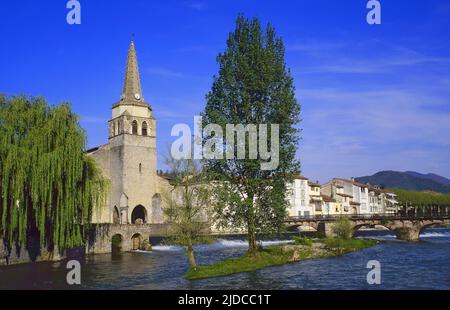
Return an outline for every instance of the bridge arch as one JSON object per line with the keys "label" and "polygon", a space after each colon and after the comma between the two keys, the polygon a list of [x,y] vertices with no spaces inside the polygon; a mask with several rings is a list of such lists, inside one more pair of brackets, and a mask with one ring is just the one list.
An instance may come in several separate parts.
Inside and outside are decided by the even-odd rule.
{"label": "bridge arch", "polygon": [[425,232],[428,228],[439,227],[450,227],[449,224],[442,223],[438,222],[434,223],[432,223],[424,225],[423,225],[419,231],[419,236]]}
{"label": "bridge arch", "polygon": [[358,231],[361,232],[361,229],[366,228],[374,228],[378,230],[386,230],[384,231],[389,232],[390,235],[396,235],[395,229],[393,229],[384,225],[377,223],[365,223],[361,224],[358,224],[353,227],[353,230],[352,237],[356,237],[355,236]]}
{"label": "bridge arch", "polygon": [[140,205],[137,205],[133,210],[131,216],[131,223],[134,224],[143,224],[147,223],[147,211],[144,206]]}
{"label": "bridge arch", "polygon": [[131,241],[131,249],[134,250],[138,250],[142,248],[143,240],[143,238],[141,234],[140,233],[136,233],[132,236]]}
{"label": "bridge arch", "polygon": [[364,223],[362,224],[358,224],[353,227],[353,230],[354,232],[363,228],[378,228],[376,227],[386,230],[392,231],[394,230],[384,225],[376,223]]}
{"label": "bridge arch", "polygon": [[299,232],[303,231],[303,232],[307,231],[316,232],[318,231],[318,226],[312,223],[298,223],[296,224],[292,224],[286,227],[286,230],[290,232]]}
{"label": "bridge arch", "polygon": [[112,236],[111,241],[111,252],[113,253],[117,253],[122,251],[123,243],[123,236],[120,234],[116,234]]}

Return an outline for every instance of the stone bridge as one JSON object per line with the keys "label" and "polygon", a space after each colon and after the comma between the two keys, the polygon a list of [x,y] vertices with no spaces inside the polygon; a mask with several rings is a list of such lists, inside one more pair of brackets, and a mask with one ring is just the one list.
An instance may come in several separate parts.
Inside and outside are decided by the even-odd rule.
{"label": "stone bridge", "polygon": [[[414,241],[419,239],[419,235],[426,229],[430,227],[437,226],[450,225],[450,215],[436,215],[419,217],[390,215],[370,215],[366,216],[362,215],[356,215],[352,216],[346,216],[352,224],[354,231],[366,227],[368,228],[377,226],[381,226],[390,230],[401,240]],[[341,216],[325,216],[321,217],[310,218],[294,217],[290,218],[286,223],[287,228],[290,232],[299,228],[297,227],[304,226],[309,227],[315,230],[323,233],[327,236],[334,236],[333,227],[335,223]]]}
{"label": "stone bridge", "polygon": [[86,251],[89,254],[111,253],[114,248],[121,251],[128,251],[142,249],[147,243],[150,244],[150,237],[162,237],[166,235],[170,226],[166,224],[128,224],[124,225],[118,224],[97,224],[92,227],[90,231]]}

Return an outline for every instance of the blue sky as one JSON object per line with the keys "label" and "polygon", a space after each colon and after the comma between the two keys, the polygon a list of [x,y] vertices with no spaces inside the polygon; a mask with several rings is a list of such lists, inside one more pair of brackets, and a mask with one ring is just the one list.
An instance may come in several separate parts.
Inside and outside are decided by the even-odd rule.
{"label": "blue sky", "polygon": [[67,25],[66,20],[66,1],[2,1],[0,5],[0,36],[2,44],[0,50],[0,93],[44,96],[52,103],[71,102],[75,112],[81,115],[81,124],[87,130],[89,147],[107,143],[107,122],[110,117],[112,104],[118,101],[121,92],[127,51],[131,34],[134,32],[144,96],[151,104],[158,122],[158,161],[161,169],[166,146],[171,142],[170,129],[177,123],[193,124],[193,116],[202,111],[205,103],[205,95],[211,87],[212,77],[217,72],[216,55],[224,49],[228,33],[233,30],[236,17],[240,12],[249,17],[257,16],[265,23],[270,21],[286,44],[286,60],[294,76],[298,99],[302,106],[302,139],[298,153],[304,175],[322,182],[335,176],[344,177],[367,175],[382,170],[412,170],[437,173],[450,178],[450,1],[432,1],[382,0],[382,25],[370,26],[366,23],[366,0],[333,1],[329,0],[277,1],[236,0],[214,1],[81,0],[82,25]]}

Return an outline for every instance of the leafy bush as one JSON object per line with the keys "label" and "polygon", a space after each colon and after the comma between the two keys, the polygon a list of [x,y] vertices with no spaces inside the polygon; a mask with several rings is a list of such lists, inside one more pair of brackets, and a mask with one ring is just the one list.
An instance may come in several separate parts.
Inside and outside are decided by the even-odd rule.
{"label": "leafy bush", "polygon": [[323,239],[327,238],[326,237],[326,233],[323,231],[317,231],[315,235],[316,235],[316,238]]}
{"label": "leafy bush", "polygon": [[375,245],[378,241],[367,239],[347,239],[347,240],[335,238],[327,238],[324,243],[325,243],[326,247],[330,249],[337,249],[339,253],[340,252],[345,252],[359,250]]}
{"label": "leafy bush", "polygon": [[313,241],[310,239],[306,237],[294,236],[293,239],[296,245],[300,245],[311,246],[313,245]]}
{"label": "leafy bush", "polygon": [[335,234],[337,238],[346,240],[351,239],[353,232],[353,228],[351,222],[346,218],[340,218],[335,222],[333,227],[332,228],[333,233]]}

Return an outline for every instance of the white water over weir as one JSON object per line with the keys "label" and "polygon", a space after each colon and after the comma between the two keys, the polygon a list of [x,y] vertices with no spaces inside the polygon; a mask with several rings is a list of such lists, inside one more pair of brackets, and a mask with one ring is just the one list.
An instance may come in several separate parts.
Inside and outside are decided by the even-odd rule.
{"label": "white water over weir", "polygon": [[[213,244],[208,244],[198,245],[194,247],[196,251],[200,251],[210,249],[236,248],[241,247],[248,247],[248,242],[244,240],[237,240],[217,239]],[[184,247],[179,246],[167,245],[156,245],[152,247],[152,251],[184,251]],[[292,243],[294,240],[272,240],[270,241],[263,241],[258,243],[263,246],[267,246],[281,244],[285,244]]]}

